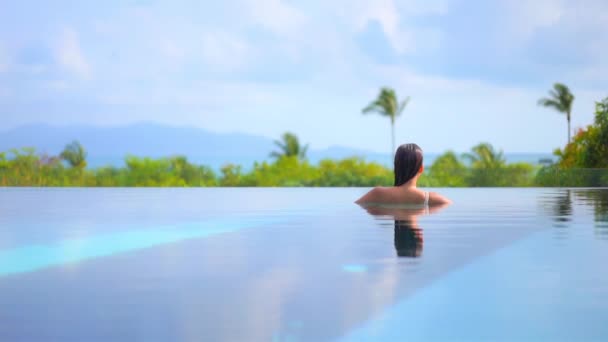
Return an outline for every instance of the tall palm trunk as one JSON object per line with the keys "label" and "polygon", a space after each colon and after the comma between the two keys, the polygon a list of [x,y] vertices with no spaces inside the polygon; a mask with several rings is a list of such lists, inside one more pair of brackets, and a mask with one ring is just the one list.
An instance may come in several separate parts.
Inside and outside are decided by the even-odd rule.
{"label": "tall palm trunk", "polygon": [[392,150],[391,155],[394,160],[395,150],[395,129],[394,125],[395,121],[394,117],[391,117],[391,143]]}
{"label": "tall palm trunk", "polygon": [[571,123],[570,112],[567,113],[568,129],[568,143],[572,142],[571,141]]}

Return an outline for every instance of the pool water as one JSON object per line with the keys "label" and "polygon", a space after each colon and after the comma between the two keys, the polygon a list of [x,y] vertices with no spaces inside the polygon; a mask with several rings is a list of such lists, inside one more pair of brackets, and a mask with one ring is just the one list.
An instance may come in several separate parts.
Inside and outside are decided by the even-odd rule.
{"label": "pool water", "polygon": [[394,341],[497,340],[606,341],[608,337],[608,276],[605,265],[608,258],[608,189],[435,189],[454,200],[454,204],[433,213],[420,208],[362,208],[352,203],[368,189],[276,188],[141,189],[60,189],[0,188],[0,341]]}

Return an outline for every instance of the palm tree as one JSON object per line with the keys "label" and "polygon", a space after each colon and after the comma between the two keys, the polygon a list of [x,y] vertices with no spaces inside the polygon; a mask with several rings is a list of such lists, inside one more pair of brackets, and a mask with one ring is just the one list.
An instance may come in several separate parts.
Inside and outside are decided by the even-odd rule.
{"label": "palm tree", "polygon": [[469,160],[471,166],[482,169],[496,169],[500,168],[506,164],[502,151],[495,151],[493,146],[488,143],[480,143],[472,148],[472,153],[467,153],[463,154],[464,158]]}
{"label": "palm tree", "polygon": [[552,90],[549,91],[550,97],[546,98],[542,98],[538,100],[538,105],[553,108],[559,112],[565,114],[567,118],[568,124],[568,143],[570,143],[571,137],[571,114],[572,104],[574,100],[574,96],[566,85],[559,83],[555,83]]}
{"label": "palm tree", "polygon": [[86,152],[83,146],[77,141],[73,141],[73,142],[67,145],[61,153],[60,156],[63,160],[67,161],[70,166],[74,168],[82,169],[86,167]]}
{"label": "palm tree", "polygon": [[463,158],[467,159],[471,163],[471,168],[467,178],[468,178],[467,183],[471,186],[501,186],[508,185],[508,181],[504,176],[504,167],[506,164],[502,151],[496,151],[490,143],[480,143],[472,148],[471,153],[467,153],[463,154]]}
{"label": "palm tree", "polygon": [[395,120],[403,111],[411,98],[407,97],[400,103],[398,102],[396,94],[394,90],[387,87],[382,87],[376,100],[375,100],[362,110],[363,114],[374,113],[389,117],[391,121],[392,153],[393,155],[395,152],[395,131],[394,126]]}
{"label": "palm tree", "polygon": [[301,146],[298,138],[294,133],[286,132],[281,136],[281,140],[275,140],[274,142],[280,150],[280,152],[274,151],[269,156],[277,158],[294,156],[302,159],[306,159],[306,153],[309,145]]}

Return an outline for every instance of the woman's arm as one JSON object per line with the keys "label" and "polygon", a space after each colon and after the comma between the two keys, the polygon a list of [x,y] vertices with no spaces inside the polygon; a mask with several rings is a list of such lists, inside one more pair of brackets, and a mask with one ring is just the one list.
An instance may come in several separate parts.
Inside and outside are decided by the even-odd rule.
{"label": "woman's arm", "polygon": [[377,187],[375,187],[360,198],[356,201],[354,202],[358,204],[373,202],[377,202],[379,197],[378,195],[381,190]]}
{"label": "woman's arm", "polygon": [[429,195],[429,206],[443,206],[448,205],[452,203],[452,201],[445,197],[437,193],[433,192],[432,191]]}

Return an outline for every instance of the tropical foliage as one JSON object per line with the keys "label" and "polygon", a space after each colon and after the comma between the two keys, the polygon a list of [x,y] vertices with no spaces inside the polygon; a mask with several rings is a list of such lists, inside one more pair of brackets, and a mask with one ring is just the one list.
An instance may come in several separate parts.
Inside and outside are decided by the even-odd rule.
{"label": "tropical foliage", "polygon": [[[316,164],[312,164],[296,156],[280,156],[271,162],[256,163],[246,170],[240,165],[226,164],[217,172],[209,167],[190,163],[184,156],[178,156],[163,158],[142,158],[134,156],[126,156],[124,167],[105,167],[94,169],[67,167],[62,163],[60,158],[37,154],[34,150],[28,148],[0,153],[0,186],[97,186],[110,187],[123,186],[130,187],[137,186],[148,187],[219,186],[246,187],[259,186],[273,187],[284,186],[336,187],[392,185],[393,180],[392,170],[382,165],[354,157],[340,160],[325,159]],[[460,158],[453,152],[448,152],[438,157],[419,180],[419,186],[446,186],[457,187],[480,186],[513,186],[556,185],[549,182],[545,184],[539,182],[544,179],[535,174],[537,169],[531,165],[521,163],[515,164],[506,163],[499,153],[490,144],[480,144],[472,149],[470,153]],[[545,168],[539,171],[546,172]]]}
{"label": "tropical foliage", "polygon": [[400,116],[411,98],[407,97],[402,101],[400,103],[394,90],[387,87],[382,87],[376,99],[363,109],[363,114],[371,113],[375,113],[389,118],[391,123],[391,141],[392,153],[395,153],[395,129],[394,127],[396,118]]}
{"label": "tropical foliage", "polygon": [[77,141],[73,141],[72,143],[68,144],[60,154],[61,159],[65,160],[72,168],[82,169],[86,167],[86,152],[83,146]]}
{"label": "tropical foliage", "polygon": [[567,145],[563,150],[556,150],[554,153],[560,157],[559,166],[563,168],[608,168],[608,97],[599,102],[596,102],[594,119],[594,123],[583,129],[579,129],[572,142]]}
{"label": "tropical foliage", "polygon": [[470,171],[467,176],[467,183],[473,186],[509,186],[502,175],[505,171],[506,162],[501,151],[497,151],[488,143],[480,143],[472,148],[471,152],[463,154],[463,158],[470,163]]}
{"label": "tropical foliage", "polygon": [[571,142],[566,145],[564,149],[558,149],[554,152],[559,158],[558,164],[543,168],[539,171],[536,182],[542,185],[577,186],[608,186],[608,97],[596,103],[594,123],[583,129],[579,129]]}
{"label": "tropical foliage", "polygon": [[453,151],[449,151],[436,158],[429,170],[429,176],[433,181],[432,186],[463,187],[467,185],[467,179],[469,170]]}
{"label": "tropical foliage", "polygon": [[305,159],[308,146],[309,145],[301,146],[298,138],[294,133],[286,132],[281,136],[281,140],[274,140],[275,145],[279,148],[279,151],[274,151],[269,155],[275,158],[286,157],[290,157],[294,156],[298,158]]}

